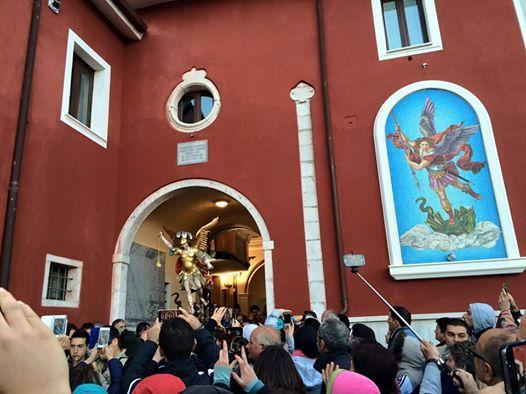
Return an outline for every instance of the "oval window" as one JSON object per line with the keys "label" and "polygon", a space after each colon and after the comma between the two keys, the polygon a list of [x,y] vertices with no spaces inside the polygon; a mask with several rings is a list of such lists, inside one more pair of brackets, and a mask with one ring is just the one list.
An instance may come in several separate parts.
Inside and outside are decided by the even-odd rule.
{"label": "oval window", "polygon": [[188,124],[194,124],[206,118],[212,111],[214,100],[212,94],[207,90],[190,91],[182,96],[178,104],[178,117],[181,122]]}
{"label": "oval window", "polygon": [[192,133],[203,129],[210,125],[217,117],[219,113],[221,105],[219,91],[212,81],[206,78],[206,71],[193,68],[184,74],[182,82],[177,85],[170,95],[166,105],[167,117],[169,122],[172,127],[179,131],[187,133]]}

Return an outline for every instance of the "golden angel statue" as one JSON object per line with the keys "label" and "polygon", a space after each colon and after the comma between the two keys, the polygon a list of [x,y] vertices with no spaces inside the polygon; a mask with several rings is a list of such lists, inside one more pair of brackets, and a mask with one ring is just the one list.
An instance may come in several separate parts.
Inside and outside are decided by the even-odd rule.
{"label": "golden angel statue", "polygon": [[[180,289],[186,291],[188,301],[191,313],[194,313],[194,306],[195,304],[192,293],[196,291],[200,301],[204,304],[207,302],[203,299],[203,293],[202,289],[206,282],[202,270],[209,271],[214,268],[210,263],[212,259],[207,253],[207,248],[208,236],[212,227],[216,225],[220,218],[216,217],[197,231],[195,239],[190,246],[189,242],[194,238],[192,234],[186,231],[181,231],[177,232],[170,242],[164,235],[161,230],[159,235],[164,244],[169,248],[169,254],[178,256],[178,260],[176,266],[176,270],[179,276]],[[179,245],[174,245],[176,239],[179,239]]]}

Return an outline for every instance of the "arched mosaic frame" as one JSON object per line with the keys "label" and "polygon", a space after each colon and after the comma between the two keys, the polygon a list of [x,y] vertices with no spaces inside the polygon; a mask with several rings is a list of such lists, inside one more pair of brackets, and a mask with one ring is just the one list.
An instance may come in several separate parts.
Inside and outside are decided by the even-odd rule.
{"label": "arched mosaic frame", "polygon": [[[394,93],[384,102],[377,115],[374,126],[374,134],[377,162],[389,255],[389,272],[393,278],[402,280],[409,279],[504,274],[518,273],[523,272],[526,267],[526,259],[520,257],[512,220],[489,115],[481,101],[474,95],[463,87],[453,83],[442,81],[421,81],[406,86]],[[496,258],[475,260],[431,262],[422,261],[417,264],[404,264],[401,247],[399,229],[396,212],[391,170],[389,164],[386,130],[386,126],[390,112],[400,101],[410,94],[425,89],[436,89],[454,93],[466,101],[475,112],[478,118],[492,186],[506,253],[505,258]]]}

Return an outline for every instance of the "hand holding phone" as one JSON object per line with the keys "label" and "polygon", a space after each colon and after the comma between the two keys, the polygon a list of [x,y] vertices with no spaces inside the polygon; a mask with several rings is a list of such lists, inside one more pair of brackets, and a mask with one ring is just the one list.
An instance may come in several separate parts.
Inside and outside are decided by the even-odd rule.
{"label": "hand holding phone", "polygon": [[501,360],[503,368],[504,378],[506,390],[506,393],[524,393],[526,390],[526,341],[518,341],[504,346],[501,350]]}
{"label": "hand holding phone", "polygon": [[451,375],[453,382],[461,392],[464,390],[463,384],[461,377],[461,373],[459,371],[459,369],[455,368],[451,373]]}
{"label": "hand holding phone", "polygon": [[47,315],[41,317],[41,321],[52,331],[54,335],[58,336],[66,334],[68,321],[67,319],[67,315]]}
{"label": "hand holding phone", "polygon": [[283,312],[283,320],[284,324],[290,324],[292,323],[291,312],[289,311],[285,311],[287,312]]}
{"label": "hand holding phone", "polygon": [[97,348],[99,349],[103,349],[107,346],[110,341],[110,327],[101,327],[99,331],[99,333],[97,341]]}
{"label": "hand holding phone", "polygon": [[479,389],[477,384],[473,376],[469,373],[464,370],[457,368],[451,372],[451,375],[455,384],[458,388],[462,390],[462,392],[469,393],[478,393]]}
{"label": "hand holding phone", "polygon": [[159,310],[158,315],[158,319],[161,323],[165,321],[166,320],[178,317],[179,313],[179,310],[175,309],[165,309],[163,310]]}

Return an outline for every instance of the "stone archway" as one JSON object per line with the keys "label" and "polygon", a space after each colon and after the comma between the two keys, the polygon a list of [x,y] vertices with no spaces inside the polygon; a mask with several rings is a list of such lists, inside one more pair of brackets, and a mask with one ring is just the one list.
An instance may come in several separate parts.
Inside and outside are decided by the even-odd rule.
{"label": "stone archway", "polygon": [[265,264],[265,285],[267,310],[274,310],[274,288],[272,254],[274,245],[263,217],[251,201],[241,193],[227,185],[216,181],[201,179],[189,179],[172,183],[157,190],[144,199],[131,213],[120,232],[113,256],[112,292],[111,296],[110,321],[125,316],[128,267],[130,263],[130,251],[134,237],[144,220],[160,205],[171,198],[178,190],[191,187],[205,187],[220,191],[230,196],[244,206],[255,222],[261,235]]}

